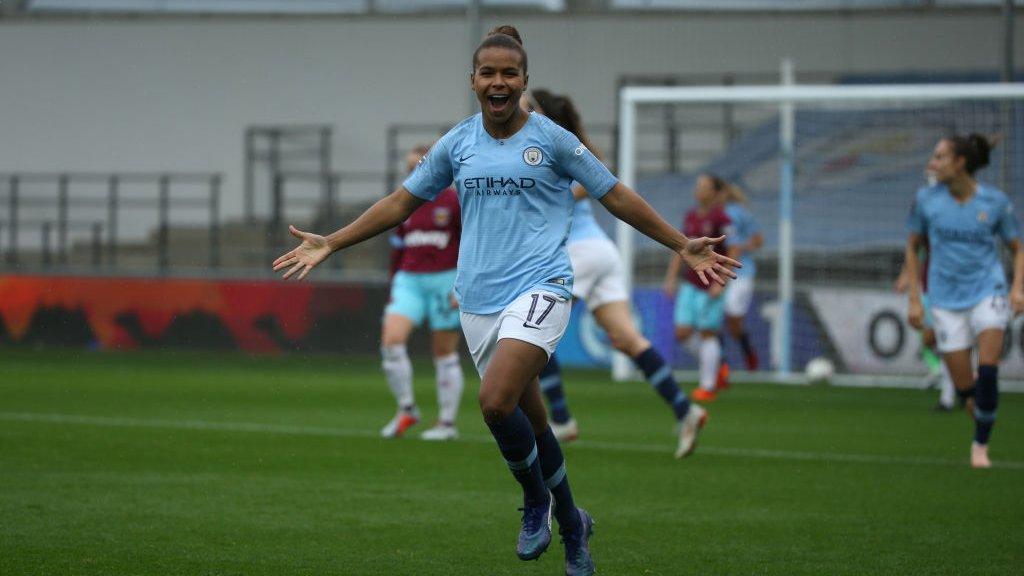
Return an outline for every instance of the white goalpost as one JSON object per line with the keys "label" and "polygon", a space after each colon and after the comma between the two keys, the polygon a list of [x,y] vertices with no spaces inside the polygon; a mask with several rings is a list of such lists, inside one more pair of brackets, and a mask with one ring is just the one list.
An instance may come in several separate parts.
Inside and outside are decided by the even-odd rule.
{"label": "white goalpost", "polygon": [[[752,210],[764,230],[767,247],[758,257],[759,269],[769,280],[758,280],[758,317],[767,324],[769,358],[760,380],[793,381],[811,356],[832,357],[848,383],[870,384],[878,379],[918,386],[921,381],[917,339],[905,321],[905,298],[891,291],[905,235],[903,223],[916,188],[925,184],[924,169],[935,143],[945,134],[979,132],[996,137],[991,167],[979,173],[979,180],[995,185],[1014,200],[1024,198],[1024,84],[792,85],[792,69],[783,69],[783,86],[623,87],[619,94],[618,175],[623,182],[643,194],[671,223],[679,225],[690,202],[690,185],[697,174],[710,170],[742,185],[751,197]],[[640,116],[646,108],[672,106],[676,114],[695,118],[726,106],[742,119],[726,138],[694,128],[691,140],[711,142],[712,152],[687,163],[685,174],[645,175],[640,156]],[[668,260],[663,251],[656,253],[627,223],[616,223],[616,236],[629,287],[657,285],[658,258]],[[1005,373],[1012,378],[1024,378],[1024,328],[1018,320],[1010,329]],[[615,353],[612,362],[613,377],[620,381],[634,374],[628,358]],[[651,265],[641,265],[647,253],[656,254]]]}

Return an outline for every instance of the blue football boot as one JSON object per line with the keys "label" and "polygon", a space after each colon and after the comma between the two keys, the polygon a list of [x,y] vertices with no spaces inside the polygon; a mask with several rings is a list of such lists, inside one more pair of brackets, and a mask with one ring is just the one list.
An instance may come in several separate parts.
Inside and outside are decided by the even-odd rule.
{"label": "blue football boot", "polygon": [[593,520],[585,510],[578,508],[582,529],[572,533],[562,533],[562,540],[565,546],[566,558],[566,576],[592,576],[595,572],[595,567],[589,549],[589,540],[593,533]]}
{"label": "blue football boot", "polygon": [[530,560],[537,559],[549,546],[551,539],[551,526],[553,498],[549,496],[547,501],[537,506],[525,506],[519,510],[523,511],[521,530],[518,537],[516,552],[518,557],[522,560]]}

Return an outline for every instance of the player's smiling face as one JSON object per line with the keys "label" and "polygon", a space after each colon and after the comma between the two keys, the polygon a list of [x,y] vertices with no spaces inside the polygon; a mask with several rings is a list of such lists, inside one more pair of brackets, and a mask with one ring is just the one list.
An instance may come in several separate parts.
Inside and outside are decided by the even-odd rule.
{"label": "player's smiling face", "polygon": [[961,174],[964,170],[964,159],[955,155],[952,144],[948,140],[942,139],[936,146],[927,167],[927,171],[933,174],[938,182],[947,184]]}
{"label": "player's smiling face", "polygon": [[488,125],[496,127],[509,125],[520,115],[525,115],[519,106],[520,99],[526,87],[528,78],[523,69],[521,55],[517,51],[500,47],[491,47],[481,50],[478,55],[476,66],[471,77],[472,87],[480,103],[484,118]]}

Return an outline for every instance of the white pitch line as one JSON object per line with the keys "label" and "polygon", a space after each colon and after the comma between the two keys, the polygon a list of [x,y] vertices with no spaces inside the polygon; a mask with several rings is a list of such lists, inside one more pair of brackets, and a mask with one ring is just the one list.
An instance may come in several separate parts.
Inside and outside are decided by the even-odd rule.
{"label": "white pitch line", "polygon": [[[146,428],[257,433],[348,438],[379,438],[379,434],[370,430],[239,422],[216,422],[197,420],[172,420],[43,413],[22,413],[0,412],[0,421],[135,428]],[[703,446],[698,450],[702,454],[732,457],[819,462],[838,462],[895,465],[919,465],[965,467],[968,459],[958,460],[919,456],[895,456],[876,454],[860,454],[825,452],[809,452],[745,448],[715,447]],[[652,453],[671,453],[671,445],[639,444],[581,440],[573,443],[573,448]],[[1004,469],[1024,470],[1024,462],[997,460],[993,466]],[[462,440],[483,444],[494,443],[490,436],[462,436]]]}

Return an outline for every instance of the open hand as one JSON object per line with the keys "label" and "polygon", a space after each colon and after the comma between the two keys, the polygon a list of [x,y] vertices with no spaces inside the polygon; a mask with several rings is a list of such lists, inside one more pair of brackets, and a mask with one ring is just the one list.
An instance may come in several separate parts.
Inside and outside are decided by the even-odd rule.
{"label": "open hand", "polygon": [[285,268],[290,267],[283,275],[283,279],[288,279],[298,271],[297,280],[303,280],[312,269],[329,256],[332,252],[325,237],[315,234],[298,230],[295,226],[289,225],[289,230],[292,235],[302,241],[298,247],[284,254],[276,259],[273,264],[273,270],[278,271]]}
{"label": "open hand", "polygon": [[685,263],[695,271],[704,285],[710,285],[709,279],[719,284],[724,285],[728,279],[736,278],[736,274],[732,269],[743,266],[737,261],[714,251],[714,245],[724,241],[725,235],[715,238],[703,237],[689,240],[679,254]]}

